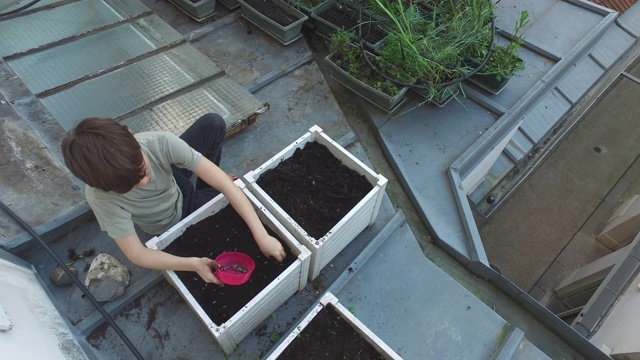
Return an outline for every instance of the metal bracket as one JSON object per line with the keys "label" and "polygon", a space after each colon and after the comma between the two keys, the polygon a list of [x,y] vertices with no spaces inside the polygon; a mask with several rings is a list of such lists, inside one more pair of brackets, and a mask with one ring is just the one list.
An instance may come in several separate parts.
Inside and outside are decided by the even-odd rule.
{"label": "metal bracket", "polygon": [[264,102],[263,107],[259,108],[254,114],[250,115],[247,119],[248,124],[251,125],[257,120],[257,116],[264,113],[270,109],[270,104]]}

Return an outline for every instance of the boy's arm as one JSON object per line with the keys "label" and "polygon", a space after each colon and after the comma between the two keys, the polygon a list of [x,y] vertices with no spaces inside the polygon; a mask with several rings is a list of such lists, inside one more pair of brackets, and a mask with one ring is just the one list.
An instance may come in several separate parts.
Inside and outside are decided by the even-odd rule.
{"label": "boy's arm", "polygon": [[126,237],[115,239],[115,241],[127,258],[138,266],[150,269],[157,270],[192,271],[197,272],[204,281],[208,283],[222,284],[220,280],[215,276],[211,269],[218,265],[215,261],[209,258],[185,257],[174,256],[165,252],[148,248],[144,246],[135,232]]}
{"label": "boy's arm", "polygon": [[232,206],[245,222],[249,228],[255,240],[261,251],[265,256],[274,258],[279,262],[283,261],[286,255],[281,243],[276,239],[269,235],[257,215],[252,205],[241,189],[232,182],[228,175],[217,166],[206,158],[203,157],[199,165],[193,171],[196,175],[208,184],[221,192],[229,201]]}

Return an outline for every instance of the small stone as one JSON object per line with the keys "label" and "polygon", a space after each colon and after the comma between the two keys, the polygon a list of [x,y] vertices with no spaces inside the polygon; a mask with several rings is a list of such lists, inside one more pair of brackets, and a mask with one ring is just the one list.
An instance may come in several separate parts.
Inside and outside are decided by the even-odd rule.
{"label": "small stone", "polygon": [[[50,281],[54,284],[58,286],[67,286],[73,283],[73,279],[60,267],[56,267],[53,271],[50,276]],[[78,270],[72,266],[69,266],[68,269],[72,272],[74,276],[78,277]]]}
{"label": "small stone", "polygon": [[129,284],[129,269],[112,256],[107,254],[98,254],[92,262],[85,280],[85,284],[94,297],[99,301],[112,301],[124,293],[125,289]]}

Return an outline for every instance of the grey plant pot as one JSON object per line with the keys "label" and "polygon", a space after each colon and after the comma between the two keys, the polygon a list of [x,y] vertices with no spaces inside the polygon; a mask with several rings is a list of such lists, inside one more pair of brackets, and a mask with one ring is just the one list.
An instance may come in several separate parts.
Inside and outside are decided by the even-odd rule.
{"label": "grey plant pot", "polygon": [[288,3],[300,11],[307,16],[310,17],[311,13],[312,13],[319,8],[327,3],[332,1],[333,0],[328,0],[320,2],[320,3],[312,8],[307,7],[296,0],[284,0]]}
{"label": "grey plant pot", "polygon": [[196,2],[192,2],[189,0],[170,0],[173,4],[181,9],[196,19],[201,19],[206,17],[214,13],[216,4],[216,0],[200,0]]}
{"label": "grey plant pot", "polygon": [[303,23],[308,19],[308,17],[287,3],[281,0],[272,0],[274,4],[288,14],[297,19],[294,23],[284,26],[280,25],[255,9],[242,0],[238,0],[244,16],[245,18],[258,27],[269,34],[284,45],[288,45],[301,37],[301,31]]}
{"label": "grey plant pot", "polygon": [[[311,17],[315,22],[317,29],[317,33],[322,36],[328,37],[339,29],[340,27],[321,17],[320,15],[326,11],[329,11],[331,7],[336,7],[341,11],[346,12],[356,12],[352,8],[339,4],[334,1],[329,1],[316,9],[311,13]],[[386,35],[383,39],[375,43],[371,43],[365,40],[364,44],[366,49],[375,53],[384,43],[386,39]],[[373,24],[377,30],[385,33],[385,31],[377,25]],[[359,42],[360,40],[357,36],[353,36],[354,42]]]}
{"label": "grey plant pot", "polygon": [[230,10],[233,10],[240,7],[240,5],[237,0],[219,0],[222,4]]}
{"label": "grey plant pot", "polygon": [[[500,80],[496,74],[482,74],[482,68],[480,71],[467,79],[470,82],[474,84],[480,88],[494,95],[498,95],[505,87],[512,76],[503,76]],[[480,61],[474,59],[470,60],[470,61],[478,66],[480,65]],[[518,58],[519,63],[524,61],[522,59]]]}
{"label": "grey plant pot", "polygon": [[392,113],[405,98],[406,93],[409,89],[406,87],[400,88],[399,92],[394,96],[390,96],[370,86],[354,77],[345,71],[332,61],[333,53],[324,58],[330,67],[332,76],[333,78],[355,93],[359,95],[364,99],[388,113]]}

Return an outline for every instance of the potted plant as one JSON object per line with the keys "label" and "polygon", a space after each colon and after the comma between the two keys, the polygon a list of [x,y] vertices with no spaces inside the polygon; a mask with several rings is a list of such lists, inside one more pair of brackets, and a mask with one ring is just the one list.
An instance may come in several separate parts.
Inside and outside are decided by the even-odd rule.
{"label": "potted plant", "polygon": [[353,42],[359,42],[364,39],[364,44],[367,49],[374,52],[384,43],[387,33],[376,20],[366,16],[361,17],[357,11],[343,4],[332,1],[330,1],[316,9],[311,15],[315,22],[317,27],[317,33],[325,37],[330,36],[339,29],[348,31],[353,37]]}
{"label": "potted plant", "polygon": [[230,10],[234,10],[240,6],[239,2],[236,0],[219,0],[224,6]]}
{"label": "potted plant", "polygon": [[[372,170],[325,134],[319,126],[313,126],[308,132],[256,169],[244,175],[244,180],[250,190],[269,211],[294,235],[297,240],[311,251],[311,262],[308,275],[312,281],[326,265],[361,232],[375,221],[382,200],[387,182],[386,178]],[[315,150],[307,152],[308,148]]]}
{"label": "potted plant", "polygon": [[177,7],[188,15],[196,20],[200,21],[214,14],[215,12],[216,0],[169,0]]}
{"label": "potted plant", "polygon": [[326,3],[333,0],[286,0],[289,4],[293,6],[304,14],[310,17],[312,13]]}
{"label": "potted plant", "polygon": [[[376,56],[365,52],[359,47],[351,43],[352,35],[341,29],[331,35],[329,42],[329,49],[330,53],[325,59],[330,67],[332,77],[349,89],[371,103],[388,113],[392,113],[405,98],[408,88],[399,86],[383,78],[376,72],[372,71],[367,61],[373,62],[374,66],[383,68],[387,65]],[[391,72],[388,68],[385,72]],[[404,75],[398,74],[399,78]],[[411,82],[410,79],[404,82]]]}
{"label": "potted plant", "polygon": [[269,34],[284,45],[290,44],[301,37],[301,31],[303,23],[308,20],[308,17],[286,2],[282,0],[238,0],[245,18],[258,27]]}
{"label": "potted plant", "polygon": [[[292,295],[306,286],[310,260],[310,252],[296,240],[292,235],[246,188],[240,180],[236,180],[235,184],[240,187],[247,197],[267,230],[280,240],[288,254],[282,266],[276,262],[264,258],[257,246],[251,239],[250,231],[241,218],[230,207],[227,199],[221,194],[184,219],[161,235],[153,238],[145,244],[148,248],[164,250],[182,256],[217,257],[220,248],[230,251],[241,250],[259,260],[249,282],[245,285],[220,287],[216,285],[206,284],[195,274],[187,272],[163,271],[164,276],[177,290],[210,332],[225,353],[230,354],[236,348],[237,344],[270,315]],[[199,248],[214,249],[212,253],[198,254],[185,253],[180,251],[191,252]],[[214,233],[215,240],[205,238]],[[268,271],[270,278],[260,277]],[[233,239],[238,236],[244,239]]]}
{"label": "potted plant", "polygon": [[283,360],[308,358],[351,359],[374,359],[378,358],[394,360],[403,359],[365,325],[331,293],[327,292],[318,303],[271,353],[267,356],[266,360]]}
{"label": "potted plant", "polygon": [[[517,52],[524,40],[520,32],[524,26],[528,25],[528,12],[525,10],[520,13],[520,18],[516,23],[514,29],[513,38],[504,44],[497,43],[493,45],[492,51],[485,65],[475,74],[469,78],[469,81],[488,91],[493,94],[497,94],[504,88],[511,77],[521,70],[525,68],[524,61],[518,57]],[[484,56],[484,52],[479,52],[480,56]],[[479,64],[479,60],[475,60],[475,64]]]}
{"label": "potted plant", "polygon": [[380,22],[388,20],[386,15],[378,6],[374,0],[343,0],[343,3],[347,6],[353,9],[357,12],[361,12],[364,17]]}
{"label": "potted plant", "polygon": [[[459,83],[473,70],[466,61],[472,49],[489,46],[492,33],[490,18],[494,6],[487,0],[472,0],[460,2],[445,1],[443,6],[436,3],[433,11],[415,3],[402,0],[374,0],[390,20],[384,25],[389,35],[380,50],[382,59],[402,71],[410,78],[418,79],[410,87],[424,97],[426,101],[442,106],[458,93]],[[396,83],[403,84],[399,79],[393,79]],[[388,79],[393,78],[388,74],[384,74]]]}

